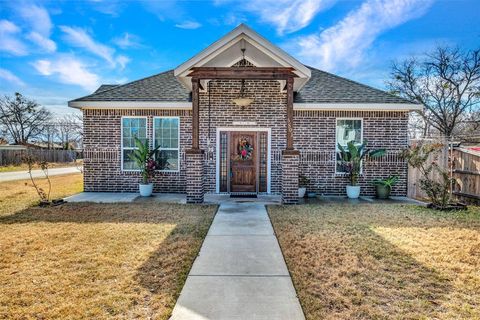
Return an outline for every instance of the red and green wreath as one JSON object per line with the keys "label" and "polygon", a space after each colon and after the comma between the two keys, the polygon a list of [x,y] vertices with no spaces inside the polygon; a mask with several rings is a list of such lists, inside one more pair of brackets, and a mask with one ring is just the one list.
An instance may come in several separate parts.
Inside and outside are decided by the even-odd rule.
{"label": "red and green wreath", "polygon": [[238,155],[239,159],[243,160],[247,160],[251,159],[253,151],[254,150],[252,145],[244,138],[240,138],[242,139],[239,139],[238,148]]}

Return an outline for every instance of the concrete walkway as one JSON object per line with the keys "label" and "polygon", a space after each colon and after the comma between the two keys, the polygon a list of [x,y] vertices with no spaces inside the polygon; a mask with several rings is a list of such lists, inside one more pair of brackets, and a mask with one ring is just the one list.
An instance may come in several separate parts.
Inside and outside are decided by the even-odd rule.
{"label": "concrete walkway", "polygon": [[[4,172],[0,173],[0,182],[19,180],[25,180],[30,178],[28,171],[15,171],[11,172]],[[80,170],[76,167],[66,167],[64,168],[52,168],[48,170],[49,176],[63,175],[76,173],[80,173]],[[42,170],[32,170],[32,176],[35,178],[43,178],[44,176]]]}
{"label": "concrete walkway", "polygon": [[177,320],[196,319],[288,319],[292,320],[305,319],[282,254],[264,205],[256,203],[237,203],[231,202],[221,204],[199,254],[193,265],[173,312],[171,319]]}

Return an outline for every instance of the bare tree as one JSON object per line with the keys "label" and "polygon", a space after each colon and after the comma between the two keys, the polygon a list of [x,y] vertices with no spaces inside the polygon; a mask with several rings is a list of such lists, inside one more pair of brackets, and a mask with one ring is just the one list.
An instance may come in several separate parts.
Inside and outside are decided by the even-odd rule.
{"label": "bare tree", "polygon": [[60,118],[55,122],[56,132],[56,140],[62,145],[64,149],[70,149],[73,143],[80,143],[83,133],[83,128],[82,119],[76,115],[72,114],[68,114]]}
{"label": "bare tree", "polygon": [[439,134],[445,137],[450,137],[460,129],[460,125],[479,110],[480,106],[480,48],[464,52],[457,48],[439,47],[434,51],[426,55],[421,61],[412,57],[400,63],[394,63],[391,74],[391,80],[387,83],[391,91],[396,94],[424,105],[425,109],[420,115],[425,123],[424,134],[428,132],[430,126],[437,130]]}
{"label": "bare tree", "polygon": [[5,96],[0,99],[0,125],[8,134],[13,141],[17,144],[26,144],[32,139],[40,135],[44,130],[46,124],[51,117],[51,113],[45,108],[40,106],[36,101],[26,98],[19,93],[15,93],[15,97]]}

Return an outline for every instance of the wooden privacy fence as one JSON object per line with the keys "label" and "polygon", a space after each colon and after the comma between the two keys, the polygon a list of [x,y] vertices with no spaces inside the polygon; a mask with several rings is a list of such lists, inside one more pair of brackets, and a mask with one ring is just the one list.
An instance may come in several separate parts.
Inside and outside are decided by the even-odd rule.
{"label": "wooden privacy fence", "polygon": [[61,150],[53,149],[49,150],[41,149],[22,149],[18,150],[0,150],[0,166],[14,165],[18,165],[22,164],[22,160],[24,156],[28,154],[34,156],[38,161],[57,162],[63,163],[72,162],[76,160],[82,158],[82,152],[73,150]]}
{"label": "wooden privacy fence", "polygon": [[[452,187],[452,192],[461,202],[469,202],[480,203],[480,154],[465,148],[456,147],[447,151],[444,148],[442,152],[448,152],[448,156],[450,159],[448,167],[444,169],[448,170],[455,181]],[[427,198],[426,194],[419,186],[419,181],[421,177],[419,170],[409,166],[408,173],[408,196],[412,198],[421,199]],[[432,178],[438,181],[440,178],[436,172],[432,174]],[[431,156],[427,161],[432,161],[435,159]],[[438,158],[441,159],[443,155],[441,153]]]}
{"label": "wooden privacy fence", "polygon": [[463,200],[480,203],[480,154],[465,148],[454,148],[453,153],[453,176],[455,179],[455,183],[453,187],[453,194]]}

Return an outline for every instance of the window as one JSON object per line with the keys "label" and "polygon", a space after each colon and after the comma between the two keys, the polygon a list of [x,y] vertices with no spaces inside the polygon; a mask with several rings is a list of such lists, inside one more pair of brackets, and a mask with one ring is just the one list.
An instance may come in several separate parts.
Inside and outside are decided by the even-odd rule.
{"label": "window", "polygon": [[346,147],[348,142],[355,141],[355,144],[361,144],[363,139],[362,138],[363,133],[362,130],[362,119],[337,119],[336,130],[336,159],[337,157],[336,172],[339,173],[344,173],[345,171],[338,163],[340,156],[338,145],[339,143],[342,147]]}
{"label": "window", "polygon": [[135,142],[135,138],[140,139],[144,144],[146,139],[147,133],[147,119],[138,117],[123,117],[122,120],[122,166],[123,170],[137,170],[139,169],[136,163],[132,160],[131,160],[129,155],[133,153],[134,150],[138,149]]}
{"label": "window", "polygon": [[156,154],[156,160],[160,169],[166,171],[179,171],[179,129],[180,119],[177,117],[159,117],[154,119],[154,147],[160,147]]}

